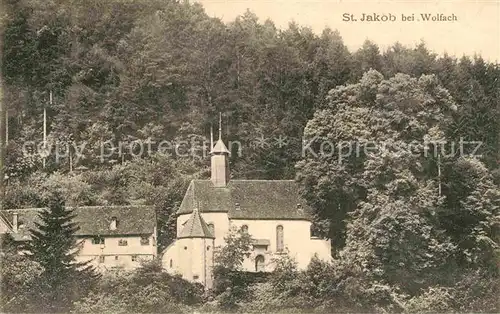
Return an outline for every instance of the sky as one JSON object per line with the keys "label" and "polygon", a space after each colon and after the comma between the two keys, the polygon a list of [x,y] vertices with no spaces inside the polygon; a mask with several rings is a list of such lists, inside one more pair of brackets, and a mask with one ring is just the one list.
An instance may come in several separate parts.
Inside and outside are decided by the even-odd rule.
{"label": "sky", "polygon": [[[225,22],[231,21],[249,9],[258,16],[261,23],[270,18],[278,28],[286,28],[291,20],[301,25],[310,27],[318,34],[326,27],[339,30],[344,42],[351,51],[358,49],[366,39],[372,40],[383,50],[397,41],[407,46],[413,47],[423,40],[428,48],[441,55],[446,52],[450,55],[461,56],[479,54],[487,60],[500,62],[500,0],[433,0],[269,0],[195,0],[203,5],[208,15],[219,18]],[[361,21],[363,13],[367,15],[378,14],[392,14],[396,21]],[[447,16],[456,16],[456,21],[423,21],[420,14],[443,14]],[[416,21],[402,21],[402,15],[409,16],[414,14]],[[344,14],[353,15],[356,21],[343,21]]]}

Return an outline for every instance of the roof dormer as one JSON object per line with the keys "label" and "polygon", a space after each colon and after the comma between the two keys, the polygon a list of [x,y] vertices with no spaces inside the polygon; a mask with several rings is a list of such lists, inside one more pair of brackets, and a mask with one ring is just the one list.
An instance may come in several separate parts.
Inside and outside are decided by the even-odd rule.
{"label": "roof dormer", "polygon": [[118,227],[118,222],[119,224],[117,217],[115,216],[114,215],[111,219],[110,226],[110,230],[116,230]]}

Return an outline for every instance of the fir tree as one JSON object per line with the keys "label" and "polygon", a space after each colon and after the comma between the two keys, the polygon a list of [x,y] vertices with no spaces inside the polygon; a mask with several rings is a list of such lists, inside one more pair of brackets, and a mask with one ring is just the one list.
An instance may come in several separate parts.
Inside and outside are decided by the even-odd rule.
{"label": "fir tree", "polygon": [[37,311],[41,310],[48,312],[67,312],[74,301],[89,292],[98,276],[93,267],[86,262],[77,262],[76,260],[80,247],[75,235],[79,228],[73,220],[75,216],[72,209],[66,207],[61,193],[55,192],[48,199],[46,209],[39,213],[40,222],[35,223],[36,228],[30,230],[32,240],[26,243],[24,247],[29,258],[40,264],[43,270],[38,281],[32,288],[33,298],[38,300]]}

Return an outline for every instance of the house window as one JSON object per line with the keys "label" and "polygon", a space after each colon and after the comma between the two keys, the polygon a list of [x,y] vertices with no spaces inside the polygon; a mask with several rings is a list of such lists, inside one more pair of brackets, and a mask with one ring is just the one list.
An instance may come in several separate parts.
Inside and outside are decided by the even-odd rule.
{"label": "house window", "polygon": [[211,250],[210,249],[210,246],[207,246],[207,251]]}
{"label": "house window", "polygon": [[142,236],[140,242],[141,245],[149,245],[150,241],[148,236]]}
{"label": "house window", "polygon": [[173,266],[173,261],[174,260],[170,259],[170,268],[174,267]]}
{"label": "house window", "polygon": [[128,241],[126,240],[120,239],[118,243],[119,246],[126,246],[128,245]]}
{"label": "house window", "polygon": [[105,256],[99,256],[99,263],[104,263],[105,261]]}
{"label": "house window", "polygon": [[284,248],[284,233],[283,226],[279,225],[276,229],[276,248],[277,252],[283,252]]}
{"label": "house window", "polygon": [[265,259],[263,255],[258,255],[255,259],[255,269],[257,272],[261,272],[265,270],[265,264],[264,266],[265,260]]}
{"label": "house window", "polygon": [[105,244],[105,239],[102,237],[93,237],[92,240],[92,244]]}
{"label": "house window", "polygon": [[243,225],[241,228],[244,233],[248,233],[248,225]]}
{"label": "house window", "polygon": [[197,275],[193,275],[193,280],[198,280],[199,278],[199,276]]}
{"label": "house window", "polygon": [[119,258],[119,256],[115,256],[115,260],[118,260]]}
{"label": "house window", "polygon": [[137,261],[137,257],[138,259],[137,255],[133,255],[132,254],[131,259],[133,262]]}
{"label": "house window", "polygon": [[214,231],[215,233],[214,225],[215,224],[211,223],[209,224],[208,225],[209,230],[211,234],[211,235],[215,236],[215,235]]}

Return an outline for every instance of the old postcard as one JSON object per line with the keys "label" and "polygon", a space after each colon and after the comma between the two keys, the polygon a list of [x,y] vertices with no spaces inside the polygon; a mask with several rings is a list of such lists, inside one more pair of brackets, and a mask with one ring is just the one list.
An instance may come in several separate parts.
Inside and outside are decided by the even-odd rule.
{"label": "old postcard", "polygon": [[500,267],[500,2],[496,0],[471,1],[345,0],[211,0],[189,1],[163,0],[0,0],[0,199],[1,313],[341,313],[500,312]]}

